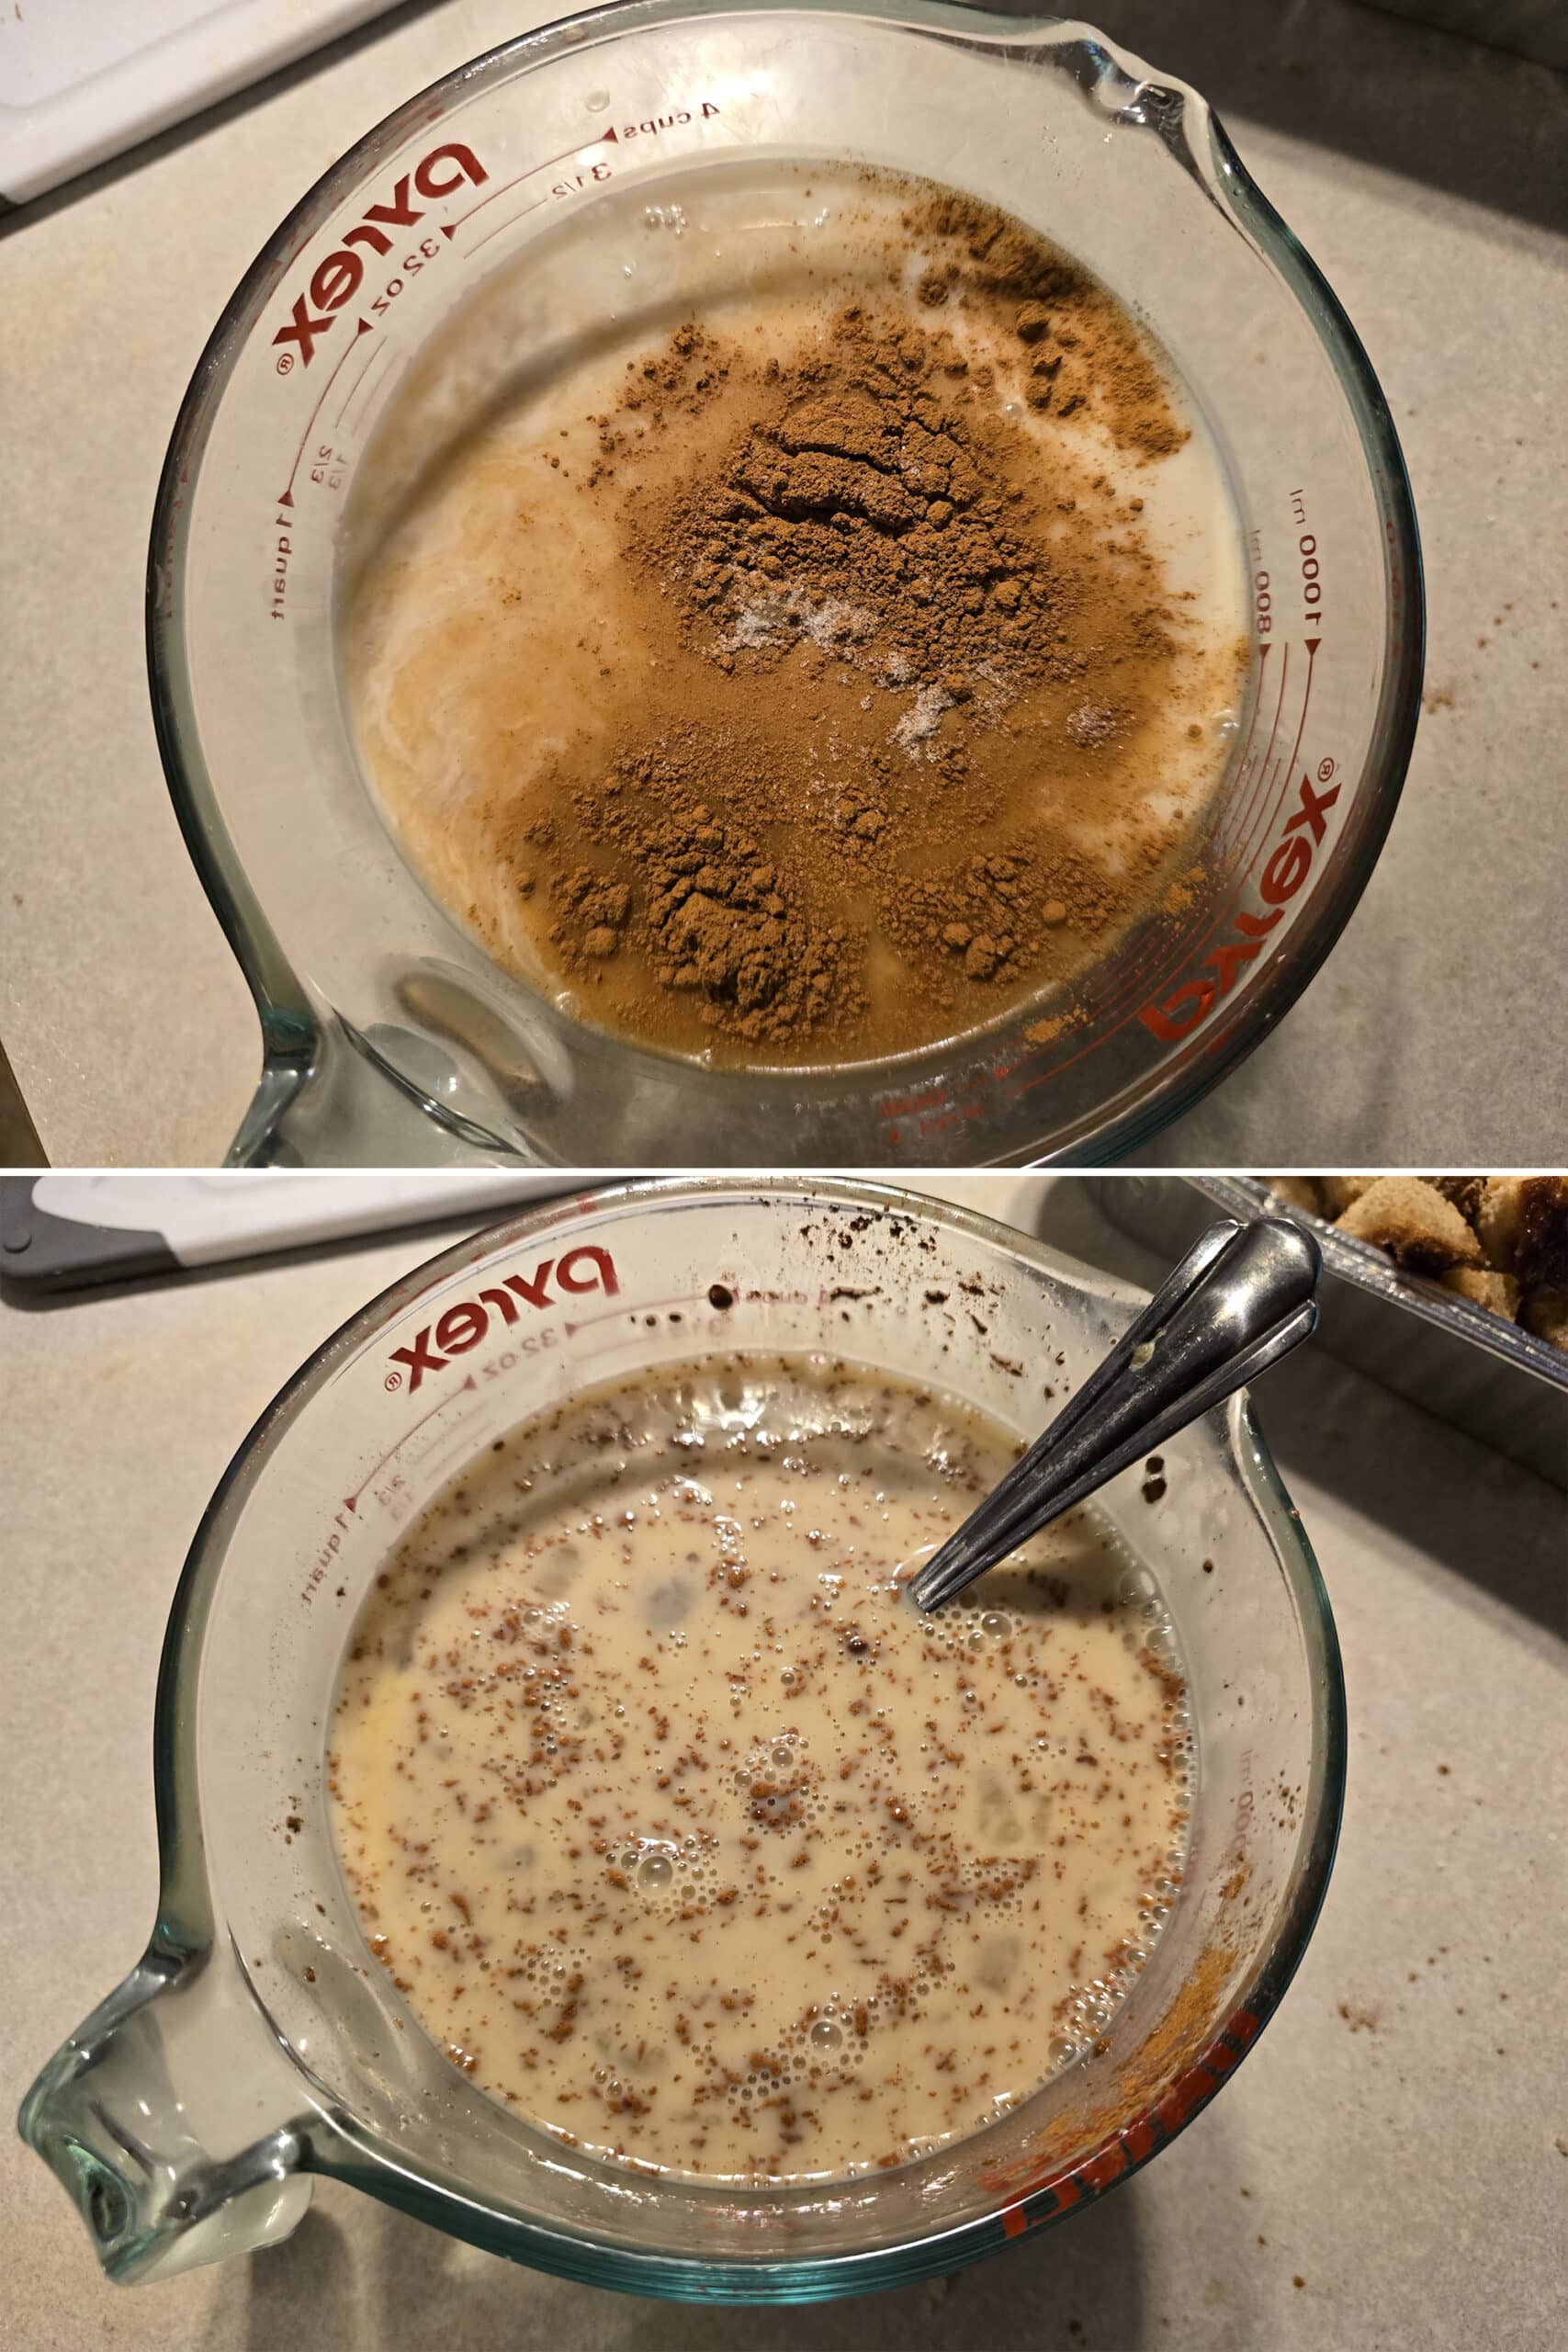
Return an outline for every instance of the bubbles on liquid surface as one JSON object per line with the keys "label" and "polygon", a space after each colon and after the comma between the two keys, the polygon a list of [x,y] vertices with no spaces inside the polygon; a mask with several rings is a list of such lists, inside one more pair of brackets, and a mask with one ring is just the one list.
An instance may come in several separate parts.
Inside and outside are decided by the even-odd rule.
{"label": "bubbles on liquid surface", "polygon": [[1159,1663],[1175,1669],[1179,1662],[1177,1647],[1173,1634],[1157,1602],[1146,1606],[1145,1613],[1149,1622],[1144,1645]]}
{"label": "bubbles on liquid surface", "polygon": [[629,1841],[607,1856],[613,1883],[657,1910],[682,1911],[692,1905],[705,1908],[717,1887],[718,1874],[711,1841],[694,1835],[682,1841],[654,1836]]}

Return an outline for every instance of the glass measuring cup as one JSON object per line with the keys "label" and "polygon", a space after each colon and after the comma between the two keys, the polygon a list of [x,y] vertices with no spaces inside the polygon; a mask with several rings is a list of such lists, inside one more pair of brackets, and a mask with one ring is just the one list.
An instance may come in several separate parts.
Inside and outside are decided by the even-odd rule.
{"label": "glass measuring cup", "polygon": [[[232,299],[200,362],[173,436],[154,516],[148,605],[152,690],[164,759],[187,841],[261,1011],[265,1076],[233,1152],[242,1160],[403,1161],[504,1153],[565,1164],[765,1163],[784,1133],[799,1161],[871,1165],[1113,1158],[1187,1107],[1282,1017],[1348,920],[1392,820],[1418,711],[1422,611],[1415,517],[1388,411],[1352,330],[1323,278],[1245,171],[1203,100],[1076,23],[1004,18],[920,0],[896,8],[633,0],[522,38],[432,87],[361,140],[283,223]],[[959,1040],[877,1063],[742,1072],[637,1046],[592,1027],[558,994],[506,975],[405,865],[358,772],[334,659],[340,526],[379,422],[412,368],[446,366],[452,429],[470,421],[508,369],[583,321],[550,311],[536,264],[558,229],[634,195],[665,209],[691,179],[769,160],[848,160],[938,178],[1020,216],[1084,260],[1163,342],[1228,469],[1253,589],[1254,663],[1190,902],[1153,912],[1066,991]],[[470,368],[462,326],[477,292],[507,286],[514,334]],[[580,288],[583,307],[631,300],[608,241]]]}
{"label": "glass measuring cup", "polygon": [[1336,1637],[1316,1566],[1241,1396],[1165,1449],[1166,1494],[1156,1509],[1124,1478],[1100,1503],[1163,1588],[1184,1646],[1199,1762],[1190,1857],[1167,1928],[1096,2050],[972,2139],[873,2178],[777,2189],[649,2177],[568,2149],[480,2093],[432,2043],[368,1948],[333,1845],[325,1750],[336,1678],[358,1608],[397,1536],[460,1464],[506,1430],[583,1385],[705,1351],[827,1349],[886,1371],[926,1363],[944,1388],[1030,1433],[1132,1317],[1130,1292],[986,1218],[869,1182],[707,1178],[627,1185],[537,1210],[444,1253],[366,1307],[305,1365],[246,1438],[201,1523],[175,1599],[160,1677],[153,1741],[163,1882],[147,1955],[47,2065],[23,2104],[20,2129],[68,2188],[111,2276],[147,2278],[280,2238],[300,2219],[315,2173],[334,2175],[478,2245],[583,2280],[667,2296],[792,2301],[851,2292],[955,2267],[1080,2205],[1148,2159],[1215,2091],[1272,2013],[1310,1934],[1329,1871],[1342,1794],[1346,1733]]}

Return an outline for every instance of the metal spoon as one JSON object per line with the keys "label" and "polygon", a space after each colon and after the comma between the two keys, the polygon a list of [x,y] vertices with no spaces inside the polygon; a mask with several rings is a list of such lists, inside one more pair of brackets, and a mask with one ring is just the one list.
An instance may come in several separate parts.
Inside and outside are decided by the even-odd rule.
{"label": "metal spoon", "polygon": [[924,1613],[946,1603],[1029,1537],[1286,1354],[1315,1329],[1321,1254],[1310,1233],[1283,1219],[1259,1218],[1244,1225],[1221,1219],[1201,1236],[1120,1341],[999,1484],[908,1582],[911,1597]]}

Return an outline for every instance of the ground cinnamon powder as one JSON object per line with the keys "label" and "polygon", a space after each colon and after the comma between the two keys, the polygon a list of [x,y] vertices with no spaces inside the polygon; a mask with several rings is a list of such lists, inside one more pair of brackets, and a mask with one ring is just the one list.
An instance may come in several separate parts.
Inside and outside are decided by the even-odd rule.
{"label": "ground cinnamon powder", "polygon": [[[940,193],[912,203],[888,255],[886,296],[840,305],[784,360],[691,320],[629,369],[621,402],[591,419],[593,456],[576,481],[581,498],[616,509],[623,561],[617,591],[648,660],[633,682],[605,663],[605,694],[618,707],[610,759],[586,774],[567,747],[525,802],[497,801],[486,818],[544,951],[593,1016],[650,1041],[740,1060],[832,1060],[886,1054],[971,1028],[1079,969],[1141,909],[1180,910],[1193,857],[1190,813],[1145,807],[1192,627],[1166,589],[1126,481],[1186,439],[1148,347],[1112,298],[1043,242],[988,208]],[[1118,479],[1030,424],[1084,410],[1117,446]],[[910,249],[934,254],[911,291],[899,277]]]}

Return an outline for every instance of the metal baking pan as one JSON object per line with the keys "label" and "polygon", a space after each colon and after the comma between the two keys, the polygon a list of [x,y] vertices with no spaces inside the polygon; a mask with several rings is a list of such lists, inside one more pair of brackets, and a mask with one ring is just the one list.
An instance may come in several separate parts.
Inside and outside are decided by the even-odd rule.
{"label": "metal baking pan", "polygon": [[1561,1487],[1568,1487],[1568,1357],[1542,1340],[1421,1276],[1402,1272],[1382,1251],[1276,1199],[1256,1178],[1118,1176],[1097,1188],[1100,1205],[1112,1226],[1172,1261],[1218,1213],[1245,1218],[1264,1212],[1290,1216],[1313,1233],[1324,1253],[1319,1343],[1417,1406]]}

